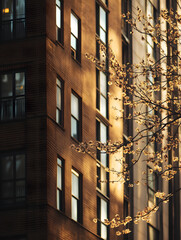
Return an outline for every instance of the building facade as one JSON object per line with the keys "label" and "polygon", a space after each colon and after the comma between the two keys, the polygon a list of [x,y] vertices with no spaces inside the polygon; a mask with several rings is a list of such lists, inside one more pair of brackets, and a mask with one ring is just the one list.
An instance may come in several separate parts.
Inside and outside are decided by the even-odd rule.
{"label": "building facade", "polygon": [[[111,107],[114,103],[114,99],[108,98],[108,92],[116,92],[113,86],[108,86],[109,76],[106,71],[102,71],[86,58],[86,53],[90,53],[102,59],[99,45],[96,41],[96,35],[103,45],[107,46],[110,39],[114,40],[113,48],[121,63],[121,1],[110,1],[102,0],[92,1],[80,0],[76,1],[70,0],[1,0],[0,6],[0,144],[0,240],[61,239],[79,240],[84,239],[115,239],[115,230],[111,229],[104,223],[104,219],[113,218],[116,213],[123,214],[123,185],[119,183],[112,185],[108,182],[110,176],[106,169],[115,167],[114,156],[109,157],[102,151],[98,151],[93,154],[87,153],[78,153],[70,145],[78,146],[80,142],[98,141],[105,142],[109,139],[116,140],[122,136],[122,121],[116,121]],[[108,69],[107,57],[105,57],[106,69]],[[98,219],[97,223],[92,222],[94,218]]]}

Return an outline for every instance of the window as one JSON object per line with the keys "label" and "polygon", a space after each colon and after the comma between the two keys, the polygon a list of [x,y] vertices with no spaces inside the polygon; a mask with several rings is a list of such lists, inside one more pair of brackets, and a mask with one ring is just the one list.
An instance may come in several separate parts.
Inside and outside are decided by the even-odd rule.
{"label": "window", "polygon": [[56,37],[57,41],[58,41],[63,44],[63,0],[56,0]]}
{"label": "window", "polygon": [[156,200],[154,195],[155,195],[156,192],[158,188],[158,182],[157,175],[151,168],[147,166],[147,179],[148,195],[148,202],[152,204],[154,204]]}
{"label": "window", "polygon": [[107,82],[107,78],[106,74],[101,71],[96,70],[98,71],[96,72],[97,76],[97,85],[96,83],[97,91],[96,104],[97,110],[98,108],[100,112],[106,119],[108,116],[108,100],[107,89],[108,87]]}
{"label": "window", "polygon": [[63,126],[64,120],[63,108],[63,104],[64,94],[63,96],[64,90],[64,86],[63,81],[58,78],[56,80],[56,107],[57,105],[56,110],[56,122],[61,125]]}
{"label": "window", "polygon": [[[101,190],[102,194],[107,195],[108,195],[108,174],[106,170],[106,167],[108,167],[108,156],[105,151],[102,151],[98,150],[97,153],[97,187]],[[97,120],[96,123],[96,128],[97,134],[96,132],[97,141],[99,141],[102,143],[106,143],[108,138],[108,129],[106,125],[105,125],[101,122]]]}
{"label": "window", "polygon": [[23,118],[25,114],[25,73],[23,72],[12,72],[14,73],[9,73],[1,74],[0,77],[0,120],[8,120],[20,118]]}
{"label": "window", "polygon": [[21,203],[25,201],[25,154],[23,153],[8,153],[6,154],[1,154],[0,157],[0,201],[1,205],[16,204],[17,204]]}
{"label": "window", "polygon": [[156,228],[152,227],[149,223],[147,226],[149,226],[147,228],[148,240],[159,240],[159,232]]}
{"label": "window", "polygon": [[80,19],[73,13],[71,13],[71,53],[74,59],[78,60],[80,63],[81,52],[80,35]]}
{"label": "window", "polygon": [[[153,27],[154,25],[155,27],[156,19],[156,9],[152,3],[148,0],[147,1],[147,18],[149,18],[148,22],[149,21]],[[147,35],[147,53],[149,53],[151,57],[155,60],[156,58],[156,47],[151,35]],[[150,18],[151,16],[152,18],[151,20]],[[154,36],[154,33],[153,34]]]}
{"label": "window", "polygon": [[98,235],[102,238],[106,240],[108,239],[108,227],[104,222],[105,219],[108,219],[108,202],[102,198],[101,197],[97,197],[97,219],[98,217],[97,229]]}
{"label": "window", "polygon": [[0,8],[1,16],[1,20],[0,39],[3,40],[9,40],[17,38],[23,38],[25,35],[25,0],[2,0],[1,3],[1,10]]}
{"label": "window", "polygon": [[64,164],[63,160],[58,157],[57,158],[57,209],[63,211],[64,209],[64,201],[63,190],[64,186],[62,185],[64,185],[63,181],[64,177],[63,176],[64,172],[63,171],[64,167],[63,164]]}
{"label": "window", "polygon": [[80,111],[81,101],[79,97],[77,97],[73,92],[71,95],[71,136],[76,139],[76,140],[81,141],[81,116],[80,118],[81,114]]}
{"label": "window", "polygon": [[81,200],[81,177],[79,173],[72,169],[72,208],[71,215],[72,219],[76,221],[81,223],[82,222],[81,209],[82,211]]}
{"label": "window", "polygon": [[[122,0],[122,14],[124,14],[128,13],[129,10],[130,12],[130,5],[129,0]],[[123,18],[122,19],[122,30],[124,35],[128,37],[129,33],[129,25],[127,21]]]}
{"label": "window", "polygon": [[100,39],[104,44],[107,44],[107,14],[106,12],[100,5],[96,4],[96,32]]}

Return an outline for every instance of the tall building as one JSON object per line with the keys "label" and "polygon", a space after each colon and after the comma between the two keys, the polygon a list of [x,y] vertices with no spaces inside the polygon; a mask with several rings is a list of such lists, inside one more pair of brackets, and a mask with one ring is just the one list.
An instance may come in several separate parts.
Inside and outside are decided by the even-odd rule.
{"label": "tall building", "polygon": [[[113,39],[112,47],[121,63],[121,0],[112,1],[102,0],[91,1],[83,0],[0,0],[0,7],[0,146],[0,240],[62,239],[77,240],[115,239],[115,230],[110,228],[104,223],[104,219],[113,218],[117,212],[123,218],[123,187],[122,183],[109,184],[110,175],[107,171],[107,167],[114,168],[116,163],[115,156],[107,156],[103,150],[96,151],[93,155],[89,153],[77,153],[70,145],[78,146],[80,142],[99,141],[106,143],[108,139],[117,140],[122,136],[122,121],[116,121],[112,108],[115,99],[108,98],[108,93],[121,94],[112,86],[108,86],[109,77],[107,73],[108,65],[107,57],[102,55],[97,39],[105,46]],[[105,61],[105,71],[102,71],[86,58],[86,53],[90,53]],[[98,219],[97,223],[93,222],[94,217]]]}

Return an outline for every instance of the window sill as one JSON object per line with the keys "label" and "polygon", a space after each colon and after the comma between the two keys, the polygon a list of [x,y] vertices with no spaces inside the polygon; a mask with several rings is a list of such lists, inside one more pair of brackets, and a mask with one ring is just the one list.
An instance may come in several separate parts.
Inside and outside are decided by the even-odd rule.
{"label": "window sill", "polygon": [[63,48],[64,50],[64,44],[62,43],[57,40],[55,42],[56,47],[57,45]]}
{"label": "window sill", "polygon": [[54,121],[57,126],[63,131],[65,131],[64,125],[62,125],[58,123],[55,121]]}
{"label": "window sill", "polygon": [[80,144],[81,141],[78,140],[71,136],[71,139],[78,144]]}
{"label": "window sill", "polygon": [[104,123],[105,123],[105,125],[113,127],[112,126],[112,125],[109,120],[110,119],[105,118],[100,112],[97,108],[96,111],[96,117]]}
{"label": "window sill", "polygon": [[81,62],[79,61],[71,55],[72,59],[81,67]]}
{"label": "window sill", "polygon": [[98,4],[102,7],[109,13],[110,12],[107,5],[100,0],[96,0]]}
{"label": "window sill", "polygon": [[101,190],[97,187],[96,186],[96,190],[99,194],[101,198],[102,197],[108,201],[111,199],[107,196],[108,195],[103,194]]}

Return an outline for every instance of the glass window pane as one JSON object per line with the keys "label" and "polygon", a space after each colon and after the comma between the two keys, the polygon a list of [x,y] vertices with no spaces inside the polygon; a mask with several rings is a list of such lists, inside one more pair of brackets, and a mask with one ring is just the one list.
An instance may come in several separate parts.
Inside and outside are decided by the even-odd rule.
{"label": "glass window pane", "polygon": [[103,29],[102,31],[102,28],[100,28],[100,38],[102,41],[102,42],[106,44],[106,33]]}
{"label": "glass window pane", "polygon": [[16,0],[16,16],[17,20],[19,18],[25,18],[25,0]]}
{"label": "glass window pane", "polygon": [[100,126],[100,140],[102,143],[106,143],[107,141],[107,128],[101,121]]}
{"label": "glass window pane", "polygon": [[152,202],[153,204],[154,202],[154,191],[149,188],[148,191],[148,200]]}
{"label": "glass window pane", "polygon": [[60,0],[56,0],[56,6],[57,4],[60,8],[61,6],[61,1]]}
{"label": "glass window pane", "polygon": [[102,9],[104,8],[100,7],[100,25],[106,32],[106,12]]}
{"label": "glass window pane", "polygon": [[78,203],[77,198],[76,200],[73,196],[72,198],[72,202],[71,215],[72,219],[76,221],[78,220]]}
{"label": "glass window pane", "polygon": [[57,164],[60,166],[62,166],[62,160],[59,158],[57,158]]}
{"label": "glass window pane", "polygon": [[20,118],[24,117],[25,113],[25,98],[23,97],[18,97],[20,98],[16,98],[15,103],[15,116],[16,118]]}
{"label": "glass window pane", "polygon": [[0,85],[0,97],[8,97],[13,95],[13,85],[12,87],[13,81],[13,75],[11,74],[3,74],[2,76],[1,74]]}
{"label": "glass window pane", "polygon": [[0,170],[1,174],[0,178],[4,180],[9,180],[13,178],[13,156],[3,156],[5,157],[1,157],[1,168]]}
{"label": "glass window pane", "polygon": [[16,95],[24,95],[25,93],[25,73],[23,72],[18,72],[20,73],[15,73],[16,90]]}
{"label": "glass window pane", "polygon": [[1,188],[2,186],[1,191],[1,197],[4,198],[9,198],[13,197],[13,182],[5,182],[1,184]]}
{"label": "glass window pane", "polygon": [[61,210],[60,209],[60,192],[58,188],[57,190],[57,209]]}
{"label": "glass window pane", "polygon": [[100,98],[100,113],[105,117],[107,117],[107,103],[106,98],[101,95]]}
{"label": "glass window pane", "polygon": [[73,33],[73,34],[77,39],[78,37],[78,20],[71,12],[71,33]]}
{"label": "glass window pane", "polygon": [[107,227],[103,224],[101,222],[101,236],[103,239],[107,239]]}
{"label": "glass window pane", "polygon": [[16,181],[16,195],[17,199],[19,197],[24,197],[25,195],[25,181],[23,180],[21,181]]}
{"label": "glass window pane", "polygon": [[75,138],[76,139],[78,139],[78,121],[72,117],[71,118],[71,136]]}
{"label": "glass window pane", "polygon": [[100,70],[100,89],[101,93],[105,96],[107,95],[107,84],[106,75],[102,72]]}
{"label": "glass window pane", "polygon": [[2,0],[2,19],[3,21],[8,20],[12,20],[13,18],[13,0]]}
{"label": "glass window pane", "polygon": [[57,5],[56,8],[56,24],[58,28],[61,28],[61,11],[59,7]]}
{"label": "glass window pane", "polygon": [[79,177],[74,174],[73,172],[72,174],[72,195],[76,197],[78,200],[79,198]]}
{"label": "glass window pane", "polygon": [[101,199],[101,218],[100,219],[103,223],[106,218],[107,220],[107,209],[108,211],[107,206],[107,202],[105,200]]}
{"label": "glass window pane", "polygon": [[11,100],[2,100],[1,103],[1,107],[0,111],[1,110],[0,114],[1,118],[1,120],[5,120],[12,119],[13,117],[13,101]]}
{"label": "glass window pane", "polygon": [[107,156],[106,152],[102,151],[100,153],[100,160],[103,166],[104,165],[106,168],[107,166]]}
{"label": "glass window pane", "polygon": [[62,168],[59,166],[57,166],[57,189],[58,187],[61,191],[62,189]]}
{"label": "glass window pane", "polygon": [[[107,177],[107,173],[103,167],[101,167],[101,181],[106,181]],[[101,189],[103,194],[106,195],[107,195],[107,183],[106,182],[102,182],[101,185]]]}
{"label": "glass window pane", "polygon": [[79,119],[79,99],[73,94],[71,94],[71,115],[73,115],[78,121]]}
{"label": "glass window pane", "polygon": [[19,154],[17,155],[16,156],[16,178],[24,178],[25,176],[25,155],[23,154]]}
{"label": "glass window pane", "polygon": [[61,90],[57,85],[57,108],[61,110]]}
{"label": "glass window pane", "polygon": [[76,50],[77,50],[77,40],[71,33],[71,47]]}

